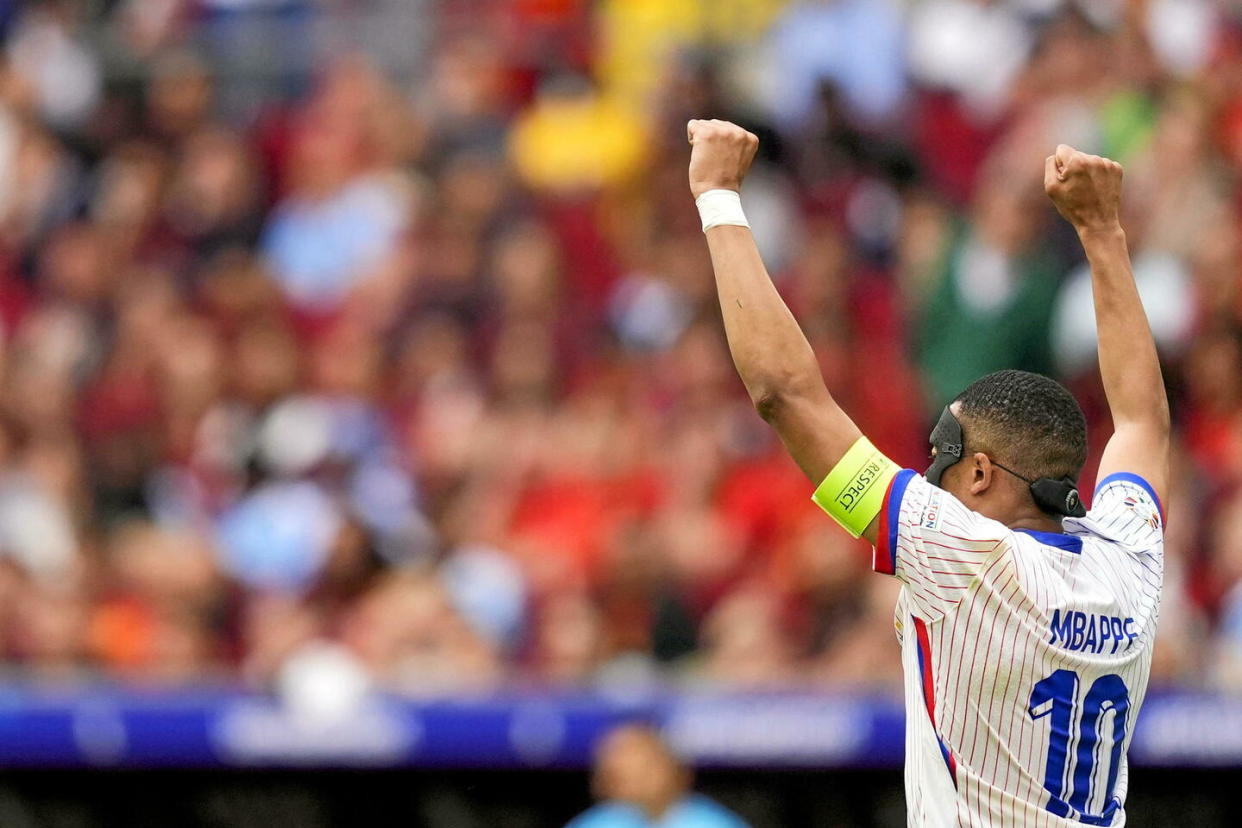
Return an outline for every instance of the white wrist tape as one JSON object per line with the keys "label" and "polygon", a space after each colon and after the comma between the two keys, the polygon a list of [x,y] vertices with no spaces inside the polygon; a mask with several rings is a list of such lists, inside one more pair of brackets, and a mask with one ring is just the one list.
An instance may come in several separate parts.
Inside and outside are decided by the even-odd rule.
{"label": "white wrist tape", "polygon": [[696,200],[696,205],[699,211],[704,232],[713,227],[726,225],[750,227],[743,211],[738,191],[723,189],[714,189],[703,193]]}

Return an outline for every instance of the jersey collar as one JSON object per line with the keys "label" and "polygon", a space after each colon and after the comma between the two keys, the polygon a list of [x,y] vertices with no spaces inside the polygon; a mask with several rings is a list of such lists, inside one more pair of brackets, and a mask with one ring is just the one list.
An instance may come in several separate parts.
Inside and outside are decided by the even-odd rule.
{"label": "jersey collar", "polygon": [[1081,538],[1070,534],[1049,532],[1027,529],[1015,529],[1012,531],[1024,533],[1043,544],[1081,555],[1083,544]]}

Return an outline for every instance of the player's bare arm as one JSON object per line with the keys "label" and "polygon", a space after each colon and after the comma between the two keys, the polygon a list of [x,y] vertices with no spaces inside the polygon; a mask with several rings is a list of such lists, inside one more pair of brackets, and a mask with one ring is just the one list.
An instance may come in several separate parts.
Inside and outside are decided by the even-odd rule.
{"label": "player's bare arm", "polygon": [[1091,267],[1101,375],[1114,423],[1114,434],[1105,448],[1099,471],[1100,480],[1116,472],[1132,472],[1147,480],[1163,502],[1167,488],[1170,415],[1154,340],[1133,277],[1125,236],[1119,217],[1123,168],[1115,162],[1061,145],[1045,164],[1045,189],[1062,216],[1071,223],[1079,235]]}
{"label": "player's bare arm", "polygon": [[[833,399],[824,382],[810,344],[771,281],[748,227],[721,225],[704,231],[710,251],[727,340],[734,363],[758,412],[776,431],[801,470],[816,484],[823,480],[861,436],[860,430]],[[696,200],[715,190],[738,192],[758,148],[758,138],[735,124],[716,120],[690,120],[687,131],[691,148],[688,183]],[[862,534],[874,542],[874,520]]]}

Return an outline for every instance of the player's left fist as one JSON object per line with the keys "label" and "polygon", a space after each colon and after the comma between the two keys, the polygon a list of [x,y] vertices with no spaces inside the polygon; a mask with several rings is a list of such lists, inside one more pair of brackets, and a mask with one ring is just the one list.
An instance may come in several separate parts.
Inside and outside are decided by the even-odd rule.
{"label": "player's left fist", "polygon": [[718,120],[690,120],[687,125],[687,136],[692,148],[689,169],[689,182],[692,194],[696,199],[703,193],[713,189],[725,189],[740,191],[742,181],[750,167],[758,147],[758,138],[753,134],[730,122]]}
{"label": "player's left fist", "polygon": [[1081,233],[1086,231],[1111,230],[1120,227],[1120,198],[1123,172],[1120,164],[1109,159],[1084,153],[1063,144],[1057,147],[1056,153],[1046,159],[1044,187],[1059,213]]}

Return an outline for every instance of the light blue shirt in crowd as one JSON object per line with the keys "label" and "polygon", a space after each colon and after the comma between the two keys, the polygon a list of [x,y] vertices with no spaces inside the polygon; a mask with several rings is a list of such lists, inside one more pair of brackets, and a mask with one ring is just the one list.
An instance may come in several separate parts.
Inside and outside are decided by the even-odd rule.
{"label": "light blue shirt in crowd", "polygon": [[263,234],[261,245],[276,280],[295,305],[314,310],[331,309],[345,297],[391,250],[406,221],[406,206],[390,181],[376,177],[360,176],[330,197],[320,201],[289,199],[274,208]]}
{"label": "light blue shirt in crowd", "polygon": [[827,80],[835,84],[852,110],[870,120],[883,120],[893,116],[903,99],[907,88],[903,16],[900,4],[892,0],[836,0],[832,2],[801,2],[791,5],[773,29],[771,45],[774,51],[778,82],[772,96],[772,114],[787,127],[799,127],[815,103],[821,81]]}
{"label": "light blue shirt in crowd", "polygon": [[746,823],[726,809],[706,797],[699,795],[691,795],[676,803],[657,820],[653,821],[637,807],[625,803],[609,802],[595,806],[570,822],[565,828],[750,828]]}

